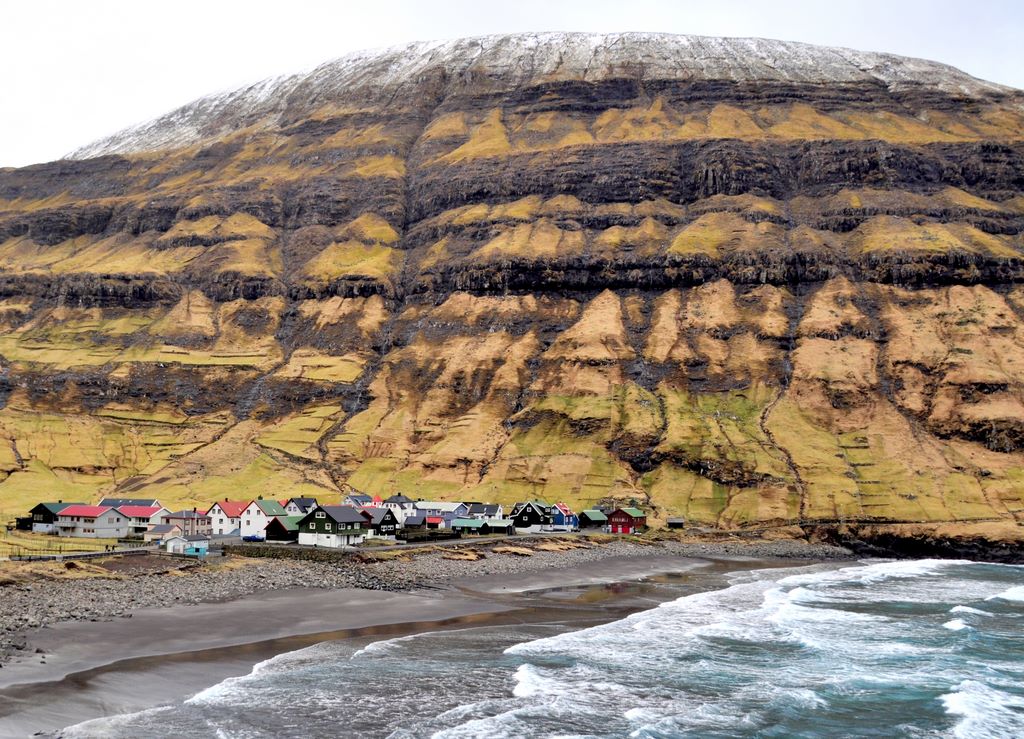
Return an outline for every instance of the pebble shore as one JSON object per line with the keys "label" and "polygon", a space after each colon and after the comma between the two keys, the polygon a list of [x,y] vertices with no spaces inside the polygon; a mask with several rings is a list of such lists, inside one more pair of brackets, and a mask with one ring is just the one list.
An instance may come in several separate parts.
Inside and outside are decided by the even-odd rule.
{"label": "pebble shore", "polygon": [[677,556],[700,557],[735,556],[816,560],[850,558],[852,554],[843,548],[792,541],[735,544],[662,542],[656,545],[642,545],[627,541],[613,541],[599,545],[563,551],[534,551],[530,557],[488,552],[486,546],[477,547],[485,556],[477,561],[448,560],[442,551],[421,554],[412,559],[363,562],[353,556],[329,563],[267,558],[255,559],[240,567],[194,566],[179,572],[156,571],[111,578],[101,577],[59,580],[39,579],[0,585],[0,667],[13,656],[37,650],[40,661],[45,659],[45,653],[32,647],[34,633],[48,625],[64,621],[98,621],[130,616],[136,609],[232,599],[255,593],[296,587],[357,588],[392,591],[445,587],[460,579],[482,576],[509,575],[572,567],[613,557]]}

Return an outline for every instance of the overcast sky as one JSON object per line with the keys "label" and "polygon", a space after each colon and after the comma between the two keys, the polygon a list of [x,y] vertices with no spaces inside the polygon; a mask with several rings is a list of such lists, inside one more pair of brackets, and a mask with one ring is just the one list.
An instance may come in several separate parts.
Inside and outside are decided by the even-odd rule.
{"label": "overcast sky", "polygon": [[17,166],[55,159],[76,148],[132,124],[148,120],[203,95],[279,74],[301,71],[348,52],[415,41],[499,33],[554,30],[598,32],[649,31],[728,36],[758,36],[895,53],[947,62],[981,78],[1024,88],[1024,3],[1019,0],[861,0],[838,3],[816,0],[675,0],[420,0],[362,0],[355,2],[180,0],[165,3],[110,0],[73,1],[34,0],[7,4],[2,15],[4,32],[0,48],[0,166]]}

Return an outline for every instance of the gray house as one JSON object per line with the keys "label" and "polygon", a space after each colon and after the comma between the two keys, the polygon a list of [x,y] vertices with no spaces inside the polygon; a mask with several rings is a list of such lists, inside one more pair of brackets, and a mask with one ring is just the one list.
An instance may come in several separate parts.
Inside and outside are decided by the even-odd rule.
{"label": "gray house", "polygon": [[61,510],[58,515],[57,529],[60,536],[95,538],[122,538],[129,534],[132,522],[130,518],[116,509],[108,506],[72,505]]}

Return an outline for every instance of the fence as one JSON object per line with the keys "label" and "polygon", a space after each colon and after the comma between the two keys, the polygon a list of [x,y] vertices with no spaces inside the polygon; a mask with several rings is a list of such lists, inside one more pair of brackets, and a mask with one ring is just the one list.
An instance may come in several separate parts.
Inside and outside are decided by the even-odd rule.
{"label": "fence", "polygon": [[151,554],[155,551],[149,548],[138,548],[134,549],[124,549],[111,551],[44,554],[37,553],[27,554],[10,554],[10,559],[16,561],[60,561],[105,558],[113,556],[124,556]]}

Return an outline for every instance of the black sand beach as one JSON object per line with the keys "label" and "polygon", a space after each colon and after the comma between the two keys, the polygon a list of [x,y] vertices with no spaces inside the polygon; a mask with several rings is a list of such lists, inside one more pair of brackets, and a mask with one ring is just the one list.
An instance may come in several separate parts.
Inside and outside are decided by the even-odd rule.
{"label": "black sand beach", "polygon": [[387,567],[434,568],[437,584],[406,593],[359,589],[286,588],[220,601],[135,609],[127,619],[60,622],[35,632],[31,643],[45,644],[45,653],[37,654],[32,649],[0,670],[0,736],[26,736],[38,732],[50,733],[90,718],[138,710],[181,700],[230,676],[247,674],[257,662],[322,641],[377,635],[393,636],[472,625],[556,621],[582,626],[619,618],[677,595],[626,585],[650,578],[671,577],[696,591],[720,586],[723,573],[762,567],[802,565],[828,558],[830,551],[813,548],[797,553],[779,548],[788,558],[772,558],[771,547],[749,549],[749,555],[701,549],[698,556],[688,556],[676,548],[611,546],[585,558],[563,551],[545,565],[531,558],[491,556],[489,568],[473,562],[439,562],[387,563]]}

